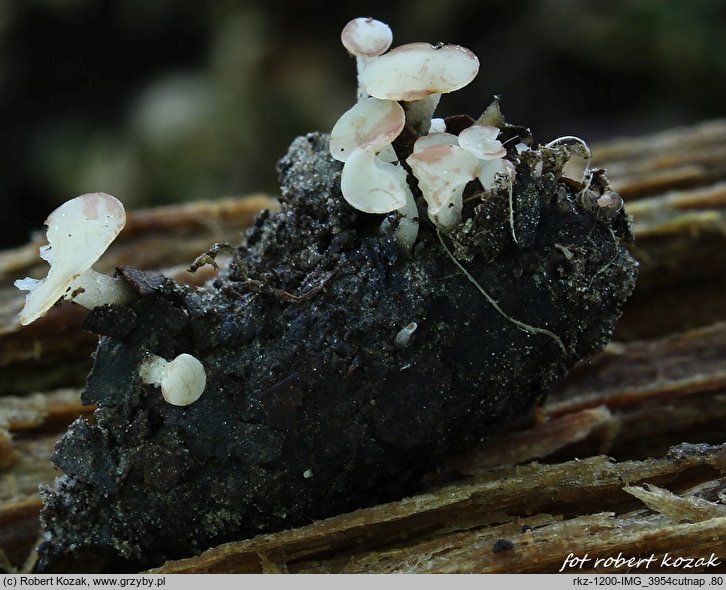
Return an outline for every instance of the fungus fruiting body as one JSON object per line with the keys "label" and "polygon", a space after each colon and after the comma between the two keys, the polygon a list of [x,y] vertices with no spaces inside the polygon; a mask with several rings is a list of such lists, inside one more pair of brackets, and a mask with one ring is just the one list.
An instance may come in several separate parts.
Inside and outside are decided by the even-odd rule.
{"label": "fungus fruiting body", "polygon": [[480,168],[479,159],[458,146],[444,144],[426,147],[410,155],[407,161],[418,180],[422,194],[428,205],[428,214],[431,221],[444,230],[450,229],[460,221],[463,204],[463,192],[466,185],[477,177]]}
{"label": "fungus fruiting body", "polygon": [[636,264],[622,243],[631,240],[628,216],[602,170],[586,168],[581,180],[563,176],[565,164],[582,149],[570,138],[537,146],[529,129],[507,123],[495,98],[478,119],[464,115],[436,116],[440,97],[472,81],[479,61],[465,48],[414,43],[386,52],[391,31],[372,19],[356,19],[342,39],[359,64],[359,99],[329,134],[311,133],[296,139],[280,162],[280,212],[262,212],[240,245],[216,244],[199,258],[206,260],[224,250],[232,256],[213,280],[195,289],[161,276],[119,266],[119,280],[133,288],[134,297],[125,305],[92,309],[83,325],[102,335],[81,400],[96,407],[94,420],[78,419],[57,444],[52,461],[64,472],[52,488],[43,489],[41,571],[71,570],[86,566],[91,554],[100,568],[132,572],[196,553],[216,544],[288,528],[418,492],[434,464],[494,439],[512,422],[523,423],[574,363],[605,346],[635,281]]}
{"label": "fungus fruiting body", "polygon": [[[375,154],[395,141],[405,126],[419,136],[405,162],[412,171],[427,208],[429,219],[443,231],[450,231],[460,221],[465,186],[478,177],[483,190],[490,190],[498,177],[514,176],[514,167],[506,158],[507,150],[497,138],[501,129],[487,123],[487,117],[457,134],[447,133],[445,120],[432,118],[442,94],[457,90],[472,82],[479,69],[479,59],[468,49],[455,45],[431,45],[427,43],[410,43],[384,53],[384,42],[375,42],[375,57],[371,49],[364,71],[359,69],[359,81],[369,98],[363,98],[340,118],[331,132],[330,149],[332,157],[344,162],[342,189],[344,198],[356,208],[369,213],[384,213],[398,209],[400,218],[397,240],[404,251],[410,252],[418,233],[418,212],[413,195],[406,198],[405,207],[401,206],[401,195],[408,190],[406,172],[391,166],[397,164],[395,152],[388,166],[377,163]],[[343,30],[344,45],[353,53],[361,54],[360,47],[352,52],[349,39],[355,31],[367,31],[372,23],[363,19],[354,19]],[[355,149],[361,150],[351,160],[350,155]]]}
{"label": "fungus fruiting body", "polygon": [[418,229],[417,209],[406,179],[406,172],[402,167],[388,161],[397,159],[392,149],[388,157],[382,157],[380,152],[391,147],[391,143],[397,138],[403,129],[406,117],[402,108],[398,103],[369,97],[362,99],[339,119],[331,132],[329,146],[332,157],[344,163],[341,179],[342,196],[355,208],[368,213],[387,213],[398,210],[400,221],[396,234],[402,248],[408,252],[415,241]]}
{"label": "fungus fruiting body", "polygon": [[396,48],[372,61],[363,73],[362,80],[369,94],[380,99],[407,101],[417,101],[433,95],[439,95],[457,90],[469,84],[478,73],[479,60],[470,50],[456,45],[433,46],[427,43],[410,43]]}
{"label": "fungus fruiting body", "polygon": [[367,98],[360,101],[345,113],[336,123],[330,134],[330,150],[332,157],[345,163],[356,148],[368,148],[378,151],[390,144],[399,136],[404,127],[405,121],[405,115],[401,106],[393,101],[386,101],[373,98]]}
{"label": "fungus fruiting body", "polygon": [[21,290],[29,291],[23,309],[20,313],[20,322],[24,325],[29,324],[46,313],[60,299],[70,299],[89,309],[102,305],[124,303],[132,297],[130,289],[120,281],[94,271],[90,268],[106,250],[124,226],[126,217],[123,206],[115,197],[102,193],[89,193],[68,201],[55,210],[46,220],[48,245],[41,247],[41,256],[50,266],[47,276],[42,281],[29,278],[19,280],[14,284]]}
{"label": "fungus fruiting body", "polygon": [[382,54],[390,47],[392,40],[392,33],[390,27],[384,23],[371,18],[357,18],[350,21],[343,29],[341,35],[341,41],[343,45],[356,59],[358,78],[358,97],[361,101],[369,95],[362,79],[363,72],[372,59]]}
{"label": "fungus fruiting body", "polygon": [[170,362],[161,357],[154,355],[147,356],[140,367],[139,374],[142,382],[160,387],[164,399],[169,403],[176,406],[187,406],[198,400],[206,386],[206,373],[200,361],[190,354],[182,353]]}

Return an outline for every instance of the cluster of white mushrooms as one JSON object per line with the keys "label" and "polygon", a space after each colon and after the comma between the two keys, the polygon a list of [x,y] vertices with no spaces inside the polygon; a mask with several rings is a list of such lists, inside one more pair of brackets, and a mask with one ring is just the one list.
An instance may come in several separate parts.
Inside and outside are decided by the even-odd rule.
{"label": "cluster of white mushrooms", "polygon": [[[362,212],[378,214],[396,213],[395,237],[403,251],[411,251],[419,231],[419,212],[401,156],[416,179],[431,221],[441,233],[450,232],[461,220],[464,190],[471,181],[478,181],[484,191],[490,191],[497,182],[509,183],[510,201],[515,170],[499,137],[500,128],[490,125],[486,113],[458,135],[448,133],[443,119],[432,118],[442,94],[458,90],[471,82],[479,71],[479,59],[469,50],[457,45],[408,44],[389,50],[393,37],[389,26],[371,18],[355,18],[345,26],[340,37],[345,48],[356,58],[358,75],[358,102],[340,117],[330,133],[330,154],[344,164],[341,179],[341,193],[348,203]],[[19,315],[21,324],[27,325],[46,314],[59,300],[68,299],[89,309],[104,305],[131,303],[135,295],[124,281],[97,273],[91,268],[125,226],[126,214],[120,201],[104,193],[89,193],[64,203],[46,219],[48,245],[41,247],[40,255],[51,267],[45,280],[27,278],[14,282],[19,289],[30,292]],[[160,387],[165,401],[183,407],[196,401],[206,388],[206,373],[200,361],[186,353],[169,361],[149,353],[139,368],[140,382]],[[392,145],[406,128],[416,139],[411,152],[400,156]],[[589,148],[578,138],[567,136],[550,143],[572,144],[589,165]],[[396,344],[406,346],[418,324],[411,322],[397,334]],[[603,194],[597,205],[615,208],[618,203]],[[525,325],[527,331],[548,332]],[[382,227],[391,227],[390,215]],[[522,144],[515,146],[518,151],[527,147]]]}
{"label": "cluster of white mushrooms", "polygon": [[[50,214],[46,221],[48,244],[40,248],[40,255],[50,266],[47,276],[40,280],[26,278],[15,281],[15,287],[29,292],[19,316],[21,325],[28,325],[47,313],[59,300],[68,299],[88,309],[104,305],[126,304],[132,301],[135,295],[124,281],[96,272],[91,268],[123,229],[126,219],[124,207],[115,197],[104,193],[89,193],[67,201]],[[160,387],[164,399],[172,405],[185,406],[197,400],[206,388],[206,374],[203,366],[196,358],[188,354],[182,354],[170,361],[149,353],[140,366],[140,378],[142,382]]]}
{"label": "cluster of white mushrooms", "polygon": [[498,139],[499,128],[478,121],[458,135],[447,133],[444,120],[431,118],[442,94],[458,90],[471,82],[479,71],[479,61],[471,51],[456,45],[431,45],[427,43],[412,43],[389,50],[393,35],[387,25],[371,18],[357,18],[346,24],[341,35],[343,46],[356,57],[358,72],[358,102],[340,117],[330,133],[330,154],[344,164],[341,180],[341,191],[347,202],[357,209],[369,213],[397,213],[396,239],[402,248],[410,252],[418,233],[418,210],[407,179],[407,173],[392,145],[406,126],[417,136],[412,152],[405,160],[416,179],[426,204],[429,218],[440,231],[449,232],[461,219],[464,188],[477,178],[484,190],[490,190],[497,181],[512,181],[515,167],[506,158],[506,149]]}

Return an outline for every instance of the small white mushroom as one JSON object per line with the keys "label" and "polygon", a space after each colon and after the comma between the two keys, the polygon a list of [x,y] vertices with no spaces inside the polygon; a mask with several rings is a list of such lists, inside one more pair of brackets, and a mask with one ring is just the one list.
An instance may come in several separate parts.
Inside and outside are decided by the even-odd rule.
{"label": "small white mushroom", "polygon": [[370,213],[387,213],[398,210],[399,223],[396,232],[397,241],[405,251],[410,251],[418,233],[418,213],[415,201],[406,181],[406,173],[403,168],[392,163],[397,161],[397,156],[391,144],[401,132],[405,123],[405,113],[397,102],[366,97],[342,115],[332,130],[330,138],[330,153],[334,158],[344,162],[341,178],[341,191],[347,202],[357,209]]}
{"label": "small white mushroom", "polygon": [[507,151],[503,144],[497,139],[500,129],[494,126],[475,124],[461,131],[458,137],[459,145],[464,149],[478,158],[482,163],[477,177],[485,190],[490,190],[499,177],[509,180],[514,178],[515,169],[512,163],[505,159]]}
{"label": "small white mushroom", "polygon": [[27,325],[43,315],[61,298],[70,299],[89,309],[102,305],[126,303],[133,297],[131,290],[124,282],[91,270],[91,266],[98,260],[125,225],[126,216],[123,206],[114,196],[103,193],[91,193],[69,200],[52,212],[46,221],[48,244],[40,249],[41,257],[49,263],[50,268],[45,279],[39,280],[27,278],[16,281],[15,286],[22,290],[29,291],[24,306],[19,315],[21,324]]}
{"label": "small white mushroom", "polygon": [[390,47],[392,40],[392,32],[389,26],[372,18],[361,17],[352,20],[346,24],[341,33],[341,42],[348,52],[356,57],[358,80],[358,99],[361,100],[369,96],[361,80],[361,76],[366,67],[370,63],[371,59],[381,55]]}
{"label": "small white mushroom", "polygon": [[428,216],[441,230],[448,231],[460,220],[463,203],[463,191],[467,183],[475,179],[479,173],[481,163],[475,156],[458,146],[445,144],[430,146],[411,154],[406,160],[419,182],[419,187],[428,206]]}
{"label": "small white mushroom", "polygon": [[396,48],[370,61],[360,77],[361,82],[371,96],[385,100],[406,101],[407,122],[418,134],[424,134],[429,131],[431,119],[441,94],[455,91],[469,84],[479,71],[479,59],[469,50],[457,45],[433,46],[427,43],[410,43]]}
{"label": "small white mushroom", "polygon": [[206,386],[206,373],[201,362],[190,354],[182,353],[170,362],[156,355],[149,355],[142,363],[139,370],[139,375],[143,383],[160,387],[163,398],[169,403],[176,406],[188,406],[200,398]]}
{"label": "small white mushroom", "polygon": [[366,98],[357,103],[340,117],[334,126],[330,135],[329,148],[332,157],[339,161],[346,162],[353,151],[358,148],[372,148],[376,151],[381,150],[396,139],[400,134],[405,124],[405,114],[401,106],[396,101],[389,101],[372,98]]}
{"label": "small white mushroom", "polygon": [[405,170],[400,166],[386,162],[376,156],[372,147],[362,147],[354,150],[345,163],[341,177],[341,191],[346,201],[355,208],[367,213],[386,213],[397,211],[400,218],[396,235],[399,245],[406,251],[410,251],[418,233],[418,211],[412,194],[407,183]]}

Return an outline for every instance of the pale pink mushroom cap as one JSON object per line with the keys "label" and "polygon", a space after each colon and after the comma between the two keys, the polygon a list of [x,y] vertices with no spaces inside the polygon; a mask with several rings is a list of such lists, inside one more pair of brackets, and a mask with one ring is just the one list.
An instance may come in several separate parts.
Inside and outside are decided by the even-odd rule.
{"label": "pale pink mushroom cap", "polygon": [[356,148],[372,148],[376,151],[391,143],[399,136],[405,125],[405,114],[403,108],[395,101],[380,100],[375,98],[366,98],[358,102],[341,116],[333,128],[330,135],[330,152],[333,158],[345,163]]}
{"label": "pale pink mushroom cap", "polygon": [[472,81],[478,72],[479,60],[470,50],[456,45],[445,45],[438,48],[427,43],[410,43],[396,48],[381,56],[371,60],[361,75],[361,82],[370,95],[380,99],[390,100],[415,101],[430,95],[447,93],[460,89]]}
{"label": "pale pink mushroom cap", "polygon": [[408,189],[405,170],[400,166],[385,162],[376,156],[372,148],[362,148],[355,149],[346,162],[341,175],[341,192],[346,201],[355,208],[367,213],[386,213],[397,210],[404,206],[407,201]]}
{"label": "pale pink mushroom cap", "polygon": [[48,245],[41,248],[41,257],[51,265],[46,279],[38,281],[28,278],[16,281],[15,285],[20,289],[30,291],[26,297],[24,309],[20,312],[20,323],[26,325],[45,314],[60,298],[64,296],[73,282],[93,265],[107,249],[125,225],[126,217],[123,205],[113,196],[103,193],[89,193],[67,201],[50,214],[46,221]]}
{"label": "pale pink mushroom cap", "polygon": [[389,26],[381,22],[369,17],[361,17],[352,20],[346,24],[341,33],[341,41],[344,47],[353,55],[360,57],[375,57],[384,53],[390,46],[392,42],[392,32]]}
{"label": "pale pink mushroom cap", "polygon": [[507,153],[506,149],[501,142],[496,139],[500,131],[497,127],[482,125],[472,125],[459,133],[458,140],[460,146],[482,160],[489,160],[504,157]]}
{"label": "pale pink mushroom cap", "polygon": [[458,145],[459,140],[456,135],[444,132],[435,132],[419,137],[415,142],[413,148],[413,153],[418,153],[430,147],[441,145],[447,145],[451,146]]}
{"label": "pale pink mushroom cap", "polygon": [[462,195],[466,184],[477,177],[480,167],[480,161],[470,153],[455,145],[442,144],[430,146],[409,156],[407,161],[419,182],[419,187],[428,206],[429,218],[442,227],[450,227],[459,221],[463,204]]}

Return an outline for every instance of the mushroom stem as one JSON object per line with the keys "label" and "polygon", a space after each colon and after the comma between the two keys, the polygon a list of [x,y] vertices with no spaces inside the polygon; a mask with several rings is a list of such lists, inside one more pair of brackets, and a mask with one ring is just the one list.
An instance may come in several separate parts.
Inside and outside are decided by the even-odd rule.
{"label": "mushroom stem", "polygon": [[383,54],[389,48],[392,41],[392,32],[388,25],[372,18],[361,17],[349,21],[341,32],[341,42],[351,55],[356,56],[356,60],[358,79],[358,87],[357,94],[359,102],[369,96],[362,78],[362,74],[372,59]]}
{"label": "mushroom stem", "polygon": [[64,298],[69,299],[87,309],[93,309],[98,306],[104,305],[125,304],[133,300],[134,294],[129,285],[121,280],[97,272],[89,268],[71,283],[68,294]]}
{"label": "mushroom stem", "polygon": [[150,354],[144,359],[139,368],[139,376],[142,382],[153,386],[160,387],[163,398],[172,405],[181,406],[189,405],[199,399],[206,387],[206,373],[201,362],[190,354],[182,353],[170,362],[156,355]]}
{"label": "mushroom stem", "polygon": [[406,124],[419,136],[425,135],[430,132],[432,118],[441,98],[441,93],[429,95],[419,100],[404,102],[402,105],[406,114]]}
{"label": "mushroom stem", "polygon": [[398,214],[400,215],[399,224],[395,234],[398,244],[405,252],[410,253],[416,240],[419,229],[419,216],[418,209],[411,191],[407,187],[406,194],[406,202],[404,206],[397,210]]}
{"label": "mushroom stem", "polygon": [[[405,204],[390,215],[386,216],[382,222],[380,228],[381,232],[385,234],[394,234],[399,248],[407,254],[410,254],[417,238],[419,229],[419,212],[412,193],[406,186]],[[391,229],[395,226],[395,232]]]}
{"label": "mushroom stem", "polygon": [[369,97],[370,96],[367,91],[362,81],[362,75],[365,69],[368,64],[373,58],[366,57],[356,56],[357,78],[357,101],[359,102]]}

